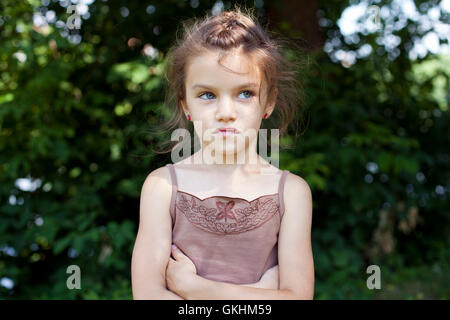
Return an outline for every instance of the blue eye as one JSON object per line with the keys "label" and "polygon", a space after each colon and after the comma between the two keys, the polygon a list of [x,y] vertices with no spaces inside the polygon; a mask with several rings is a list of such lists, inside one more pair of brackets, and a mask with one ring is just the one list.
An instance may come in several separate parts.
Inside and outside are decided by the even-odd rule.
{"label": "blue eye", "polygon": [[[200,93],[199,98],[203,96],[204,95],[205,95],[209,94],[213,96],[214,95],[210,92],[205,92],[201,94]],[[210,100],[208,99],[202,99],[205,100]]]}
{"label": "blue eye", "polygon": [[[253,95],[254,95],[252,91],[246,90],[241,92],[241,93],[245,93],[245,92],[249,93],[248,99],[249,98],[253,97]],[[246,99],[245,97],[244,99]]]}
{"label": "blue eye", "polygon": [[[248,99],[254,96],[254,93],[252,91],[246,90],[245,91],[241,91],[240,95],[239,96],[243,93],[247,93],[247,96],[242,98],[243,99]],[[205,93],[201,93],[198,97],[202,99],[203,100],[211,100],[209,99],[205,99],[201,98],[202,96],[207,95],[213,96],[211,97],[214,98],[214,95],[210,92],[203,92]]]}

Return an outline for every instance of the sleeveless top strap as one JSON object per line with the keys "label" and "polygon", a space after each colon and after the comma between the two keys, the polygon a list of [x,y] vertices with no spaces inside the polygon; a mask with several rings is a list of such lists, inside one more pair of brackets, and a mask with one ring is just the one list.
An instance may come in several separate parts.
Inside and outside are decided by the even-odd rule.
{"label": "sleeveless top strap", "polygon": [[166,165],[168,168],[170,172],[172,183],[172,193],[170,205],[170,214],[172,218],[173,224],[175,220],[175,204],[176,196],[178,189],[178,184],[176,174],[173,166],[174,165],[169,163],[169,164]]}
{"label": "sleeveless top strap", "polygon": [[287,170],[283,170],[283,172],[279,182],[278,194],[279,198],[280,208],[279,206],[280,219],[281,219],[283,215],[285,210],[284,197],[284,187],[286,178],[289,171]]}

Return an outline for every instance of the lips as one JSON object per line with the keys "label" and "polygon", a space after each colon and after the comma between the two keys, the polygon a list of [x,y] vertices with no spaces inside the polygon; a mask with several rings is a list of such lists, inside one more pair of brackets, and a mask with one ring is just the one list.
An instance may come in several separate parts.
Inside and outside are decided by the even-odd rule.
{"label": "lips", "polygon": [[215,133],[238,133],[239,131],[238,129],[230,127],[225,127],[227,128],[219,128],[215,130]]}

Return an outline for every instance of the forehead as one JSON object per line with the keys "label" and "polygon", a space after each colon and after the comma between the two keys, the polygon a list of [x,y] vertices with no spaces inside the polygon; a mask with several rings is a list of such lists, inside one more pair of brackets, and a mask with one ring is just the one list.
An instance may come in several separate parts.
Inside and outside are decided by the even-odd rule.
{"label": "forehead", "polygon": [[[249,82],[260,84],[261,78],[259,69],[251,58],[237,50],[230,51],[221,57],[218,51],[207,51],[195,57],[191,58],[187,66],[187,73],[186,78],[187,86],[189,87],[197,83],[207,84],[214,87],[233,86]],[[219,58],[221,58],[220,64],[219,62]]]}

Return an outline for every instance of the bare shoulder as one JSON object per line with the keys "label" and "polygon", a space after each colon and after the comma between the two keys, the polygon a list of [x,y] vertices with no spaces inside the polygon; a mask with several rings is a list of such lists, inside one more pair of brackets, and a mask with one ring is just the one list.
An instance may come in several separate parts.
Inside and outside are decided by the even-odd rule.
{"label": "bare shoulder", "polygon": [[290,172],[288,172],[284,186],[283,199],[285,207],[285,211],[282,218],[282,222],[285,224],[290,224],[292,221],[292,219],[299,221],[300,220],[304,221],[305,223],[309,220],[311,220],[312,212],[312,193],[310,188],[306,180],[299,176]]}
{"label": "bare shoulder", "polygon": [[141,189],[141,207],[140,214],[142,222],[148,220],[148,216],[151,212],[151,215],[157,214],[164,218],[165,214],[168,210],[170,204],[172,193],[172,183],[169,168],[165,166],[158,168],[149,173],[144,182]]}
{"label": "bare shoulder", "polygon": [[301,177],[295,174],[288,172],[285,183],[284,190],[284,196],[285,202],[293,202],[293,200],[300,201],[298,200],[305,201],[312,201],[312,193],[310,188],[307,182]]}
{"label": "bare shoulder", "polygon": [[152,171],[148,174],[142,186],[141,192],[157,192],[161,193],[166,192],[170,190],[171,192],[171,178],[169,168],[165,166],[163,166]]}

